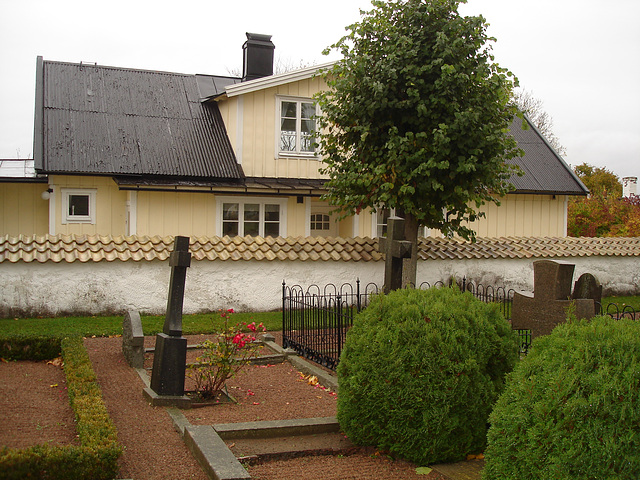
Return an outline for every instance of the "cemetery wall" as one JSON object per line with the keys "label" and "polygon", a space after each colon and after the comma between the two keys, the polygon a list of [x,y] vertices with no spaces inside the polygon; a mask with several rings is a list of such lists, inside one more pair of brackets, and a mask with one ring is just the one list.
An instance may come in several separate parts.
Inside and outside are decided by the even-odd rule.
{"label": "cemetery wall", "polygon": [[[70,314],[121,314],[131,308],[149,314],[163,314],[166,308],[170,271],[168,259],[133,261],[43,262],[5,261],[0,264],[0,315],[4,317],[51,316]],[[193,260],[187,272],[184,305],[185,314],[232,308],[241,311],[265,311],[281,309],[282,280],[289,285],[317,285],[353,283],[359,278],[363,286],[370,282],[382,285],[384,262],[380,260],[358,261],[345,261],[333,259],[310,261],[280,259],[266,260]],[[469,279],[486,285],[503,285],[522,292],[531,292],[533,288],[533,263],[537,258],[510,258],[432,259],[418,261],[418,282],[446,282],[452,277]],[[610,256],[597,255],[574,257],[538,257],[576,264],[574,281],[583,273],[593,273],[604,286],[604,294],[640,294],[640,274],[638,256]]]}

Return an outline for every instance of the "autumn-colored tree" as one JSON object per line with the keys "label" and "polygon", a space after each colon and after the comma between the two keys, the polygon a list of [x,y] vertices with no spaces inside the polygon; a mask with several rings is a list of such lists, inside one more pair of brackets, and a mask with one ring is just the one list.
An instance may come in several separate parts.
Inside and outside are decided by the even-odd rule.
{"label": "autumn-colored tree", "polygon": [[610,195],[614,197],[620,197],[622,194],[622,185],[619,179],[615,174],[603,167],[595,167],[586,163],[574,167],[574,171],[590,191],[592,195]]}
{"label": "autumn-colored tree", "polygon": [[622,184],[616,175],[603,167],[595,167],[584,163],[575,167],[574,171],[590,191],[590,195],[585,198],[576,199],[570,202],[568,209],[568,236],[604,237],[623,236],[640,236],[640,197],[622,198]]}
{"label": "autumn-colored tree", "polygon": [[570,203],[568,210],[568,236],[605,237],[631,237],[640,236],[640,197],[622,198],[618,196],[595,193],[584,199]]}

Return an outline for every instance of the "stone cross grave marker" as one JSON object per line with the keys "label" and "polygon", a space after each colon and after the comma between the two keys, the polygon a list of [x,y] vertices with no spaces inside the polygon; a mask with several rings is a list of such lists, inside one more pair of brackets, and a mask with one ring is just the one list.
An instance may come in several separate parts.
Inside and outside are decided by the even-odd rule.
{"label": "stone cross grave marker", "polygon": [[534,297],[516,293],[513,300],[511,324],[513,329],[530,329],[532,338],[551,333],[554,327],[567,319],[567,310],[571,304],[575,304],[575,314],[577,318],[589,318],[595,315],[595,308],[593,299],[571,299],[571,288],[575,265],[564,262],[545,260],[533,261],[534,273]]}
{"label": "stone cross grave marker", "polygon": [[162,333],[157,334],[156,339],[153,367],[150,387],[157,395],[172,396],[183,396],[186,366],[187,339],[182,336],[182,315],[186,274],[186,270],[190,265],[191,255],[189,251],[189,237],[176,236],[174,246],[174,250],[171,254],[170,259],[171,272],[166,315]]}
{"label": "stone cross grave marker", "polygon": [[410,258],[412,249],[412,242],[405,240],[404,232],[404,219],[392,216],[387,219],[387,237],[379,237],[379,248],[380,252],[385,254],[385,274],[383,290],[385,294],[402,287],[403,258]]}

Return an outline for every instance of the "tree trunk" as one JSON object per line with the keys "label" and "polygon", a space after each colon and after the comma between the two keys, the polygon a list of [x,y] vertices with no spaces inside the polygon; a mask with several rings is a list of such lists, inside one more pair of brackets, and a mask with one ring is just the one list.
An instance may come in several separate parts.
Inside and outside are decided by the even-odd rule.
{"label": "tree trunk", "polygon": [[417,269],[418,234],[419,226],[415,217],[410,214],[404,214],[403,217],[405,220],[405,227],[404,231],[406,240],[412,242],[412,246],[411,257],[403,260],[403,279],[402,284],[404,289],[406,286],[416,287]]}

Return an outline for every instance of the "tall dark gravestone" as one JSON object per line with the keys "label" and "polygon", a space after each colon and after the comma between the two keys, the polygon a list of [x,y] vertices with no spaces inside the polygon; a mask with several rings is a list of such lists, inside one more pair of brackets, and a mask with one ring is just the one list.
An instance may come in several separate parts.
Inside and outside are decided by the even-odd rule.
{"label": "tall dark gravestone", "polygon": [[186,270],[190,265],[191,255],[189,251],[189,238],[179,236],[175,238],[174,249],[170,257],[171,275],[166,316],[162,333],[157,334],[150,387],[157,395],[170,396],[184,396],[184,389],[186,365],[187,339],[182,336],[182,315],[186,275]]}
{"label": "tall dark gravestone", "polygon": [[387,221],[387,238],[379,237],[379,248],[380,252],[385,254],[385,275],[383,291],[386,294],[393,290],[402,288],[403,259],[411,257],[412,245],[411,241],[405,241],[404,230],[404,219],[397,217],[389,217]]}

